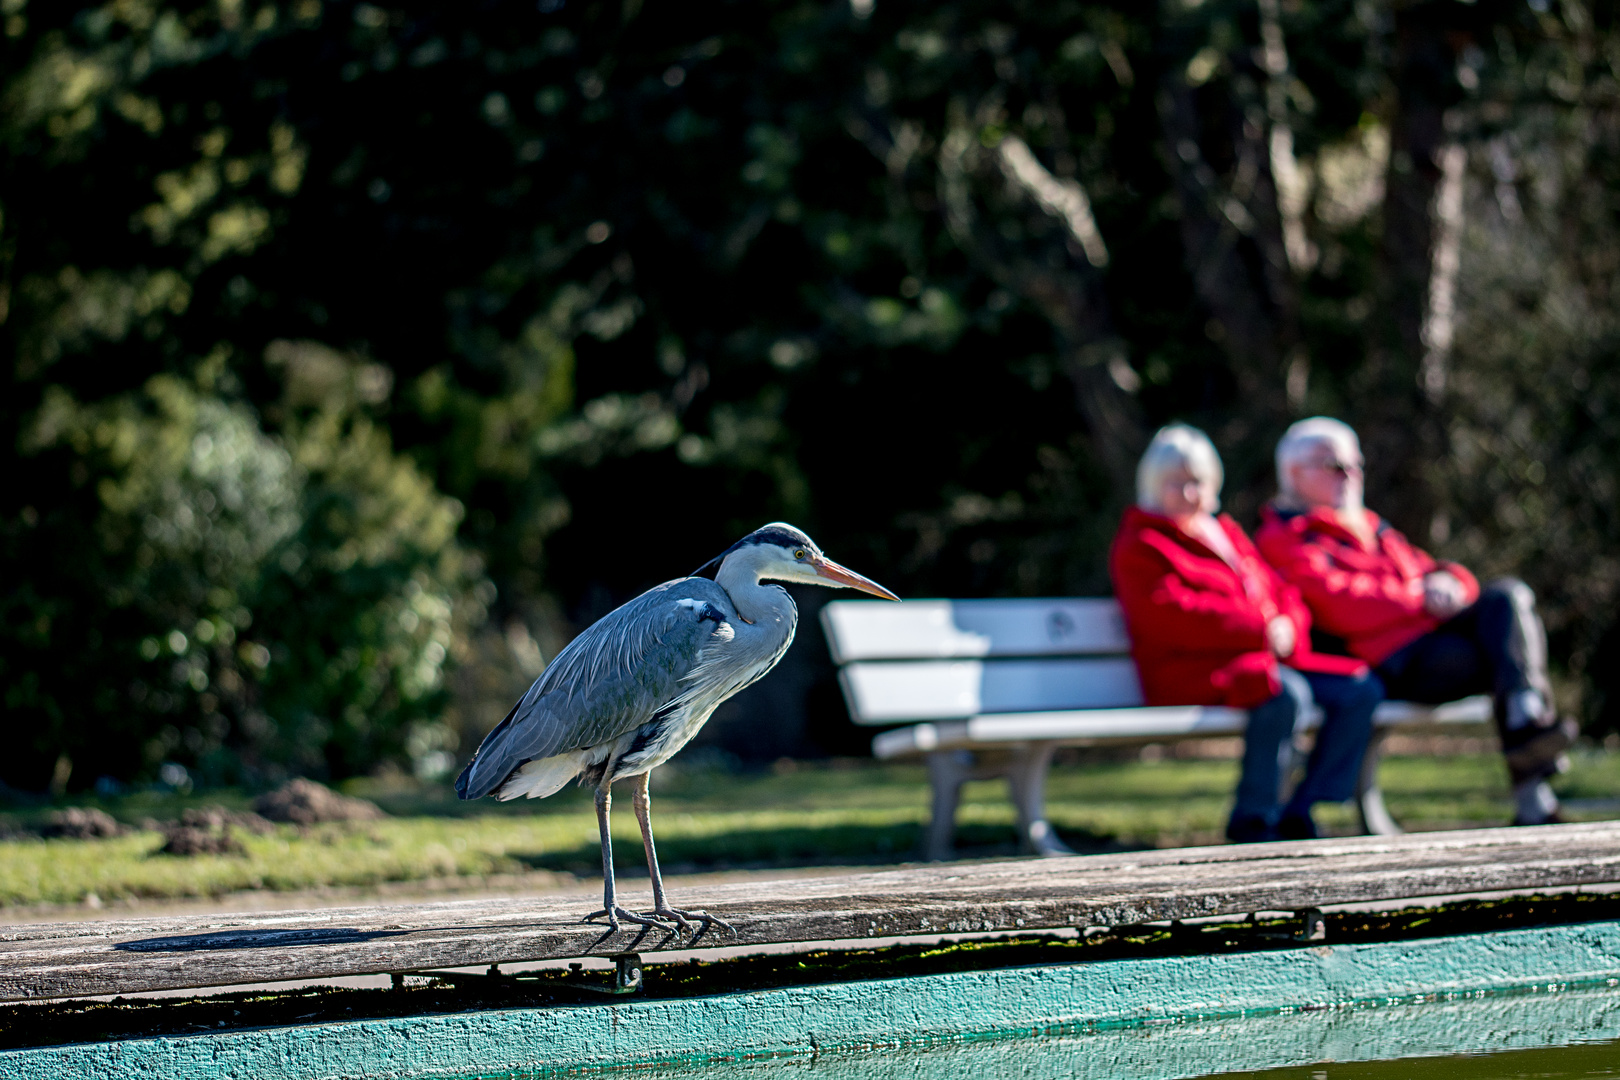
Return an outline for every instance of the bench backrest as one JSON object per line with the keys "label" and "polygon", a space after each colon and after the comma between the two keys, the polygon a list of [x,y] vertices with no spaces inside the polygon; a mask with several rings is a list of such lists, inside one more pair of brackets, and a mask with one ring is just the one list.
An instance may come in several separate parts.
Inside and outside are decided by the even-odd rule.
{"label": "bench backrest", "polygon": [[991,713],[1142,706],[1143,701],[1136,669],[1128,654],[1129,640],[1117,602],[1109,598],[882,601],[835,601],[822,608],[822,623],[854,722],[871,725],[962,718]]}

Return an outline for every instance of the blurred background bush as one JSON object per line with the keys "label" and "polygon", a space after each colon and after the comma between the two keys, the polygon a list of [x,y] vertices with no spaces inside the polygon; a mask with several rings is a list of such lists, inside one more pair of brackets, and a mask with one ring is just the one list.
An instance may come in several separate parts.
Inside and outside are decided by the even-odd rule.
{"label": "blurred background bush", "polygon": [[[1522,573],[1545,602],[1566,700],[1595,734],[1620,729],[1620,328],[1611,294],[1620,272],[1620,33],[1614,4],[1553,0],[1170,0],[1161,3],[767,0],[689,6],[549,0],[396,3],[118,0],[100,5],[0,0],[0,338],[9,384],[0,400],[0,681],[9,736],[0,782],[29,792],[151,782],[264,785],[289,775],[448,774],[571,633],[645,587],[698,565],[750,528],[780,517],[804,526],[838,558],[910,596],[1106,593],[1105,550],[1147,435],[1173,417],[1205,426],[1228,459],[1227,507],[1249,525],[1271,487],[1270,448],[1293,418],[1333,412],[1361,428],[1370,454],[1369,503],[1422,543],[1489,573]],[[788,664],[711,724],[711,752],[751,757],[859,751],[809,623]]]}

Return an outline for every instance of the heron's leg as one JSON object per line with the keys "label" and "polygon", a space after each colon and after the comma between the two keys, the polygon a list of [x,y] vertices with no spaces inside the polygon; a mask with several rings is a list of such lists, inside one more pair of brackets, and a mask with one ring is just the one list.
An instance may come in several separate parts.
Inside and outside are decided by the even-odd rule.
{"label": "heron's leg", "polygon": [[641,833],[652,885],[654,909],[649,915],[671,919],[684,928],[689,927],[692,919],[702,922],[705,929],[714,924],[734,932],[734,928],[722,919],[702,911],[689,911],[672,907],[667,902],[656,854],[650,815],[649,772],[631,779],[633,804]]}
{"label": "heron's leg", "polygon": [[605,916],[611,932],[619,930],[621,920],[634,924],[667,930],[676,929],[658,918],[640,916],[618,905],[616,901],[616,888],[610,832],[609,827],[611,803],[610,783],[605,780],[597,789],[595,799],[599,828],[603,865],[604,887],[604,908],[585,917],[584,921],[589,922]]}
{"label": "heron's leg", "polygon": [[[662,911],[667,908],[667,904],[650,821],[649,774],[645,773],[632,779],[632,795],[633,805],[642,836],[645,855],[649,871],[655,910]],[[689,924],[683,916],[675,915],[676,921],[684,927]]]}
{"label": "heron's leg", "polygon": [[599,833],[604,882],[604,909],[612,922],[616,906],[616,884],[610,830],[611,791],[609,785],[604,784],[596,790],[595,804],[599,825]]}

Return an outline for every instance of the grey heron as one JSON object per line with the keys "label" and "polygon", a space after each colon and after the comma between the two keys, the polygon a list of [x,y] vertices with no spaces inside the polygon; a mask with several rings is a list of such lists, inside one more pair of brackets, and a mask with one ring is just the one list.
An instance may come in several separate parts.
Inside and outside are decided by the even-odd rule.
{"label": "grey heron", "polygon": [[[670,758],[695,735],[720,703],[761,678],[778,663],[793,639],[799,613],[787,591],[764,580],[853,588],[891,600],[901,599],[884,587],[828,559],[805,533],[786,523],[772,523],[750,533],[692,574],[654,587],[596,621],[561,651],[504,719],[486,737],[456,782],[461,799],[546,797],[576,779],[594,785],[604,876],[604,909],[585,917],[588,922],[604,917],[615,932],[621,921],[669,930],[725,923],[705,912],[680,910],[667,902],[655,851],[648,794],[649,771]],[[629,780],[651,881],[654,910],[640,915],[618,905],[609,828],[612,783]]]}

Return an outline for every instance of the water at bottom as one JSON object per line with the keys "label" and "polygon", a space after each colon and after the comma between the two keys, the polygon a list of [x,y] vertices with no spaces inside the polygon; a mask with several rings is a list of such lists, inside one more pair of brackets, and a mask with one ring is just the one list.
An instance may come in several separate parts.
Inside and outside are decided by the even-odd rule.
{"label": "water at bottom", "polygon": [[1590,1078],[1620,1077],[1620,1043],[1606,1042],[1597,1044],[1402,1059],[1390,1061],[1318,1063],[1265,1070],[1223,1073],[1207,1080],[1586,1080]]}

